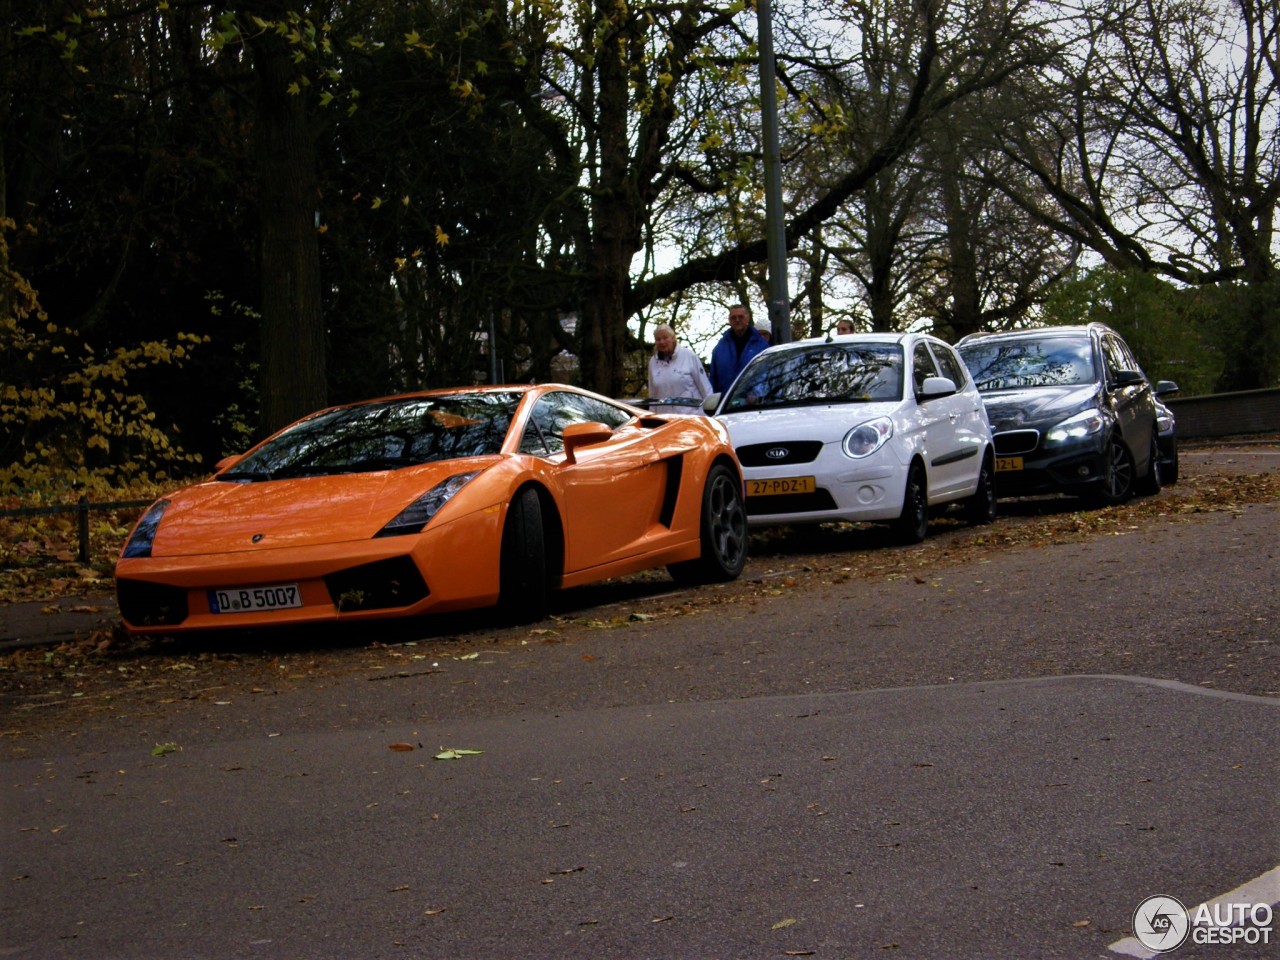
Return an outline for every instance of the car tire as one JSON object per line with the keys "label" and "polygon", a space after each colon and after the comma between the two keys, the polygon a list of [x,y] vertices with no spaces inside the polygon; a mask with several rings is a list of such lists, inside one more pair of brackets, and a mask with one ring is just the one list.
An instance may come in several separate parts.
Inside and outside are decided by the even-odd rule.
{"label": "car tire", "polygon": [[997,512],[997,498],[995,486],[993,460],[989,455],[984,457],[978,480],[978,485],[974,494],[962,502],[962,508],[965,519],[972,525],[987,525],[995,520]]}
{"label": "car tire", "polygon": [[1161,478],[1164,486],[1173,486],[1178,482],[1179,474],[1179,457],[1176,437],[1170,439],[1166,446],[1167,455],[1162,456],[1162,471]]}
{"label": "car tire", "polygon": [[550,595],[542,512],[539,495],[533,487],[525,487],[517,493],[509,506],[502,536],[500,563],[500,585],[499,614],[511,623],[528,623],[542,619],[547,614]]}
{"label": "car tire", "polygon": [[1157,436],[1153,429],[1149,459],[1148,473],[1136,483],[1136,488],[1139,494],[1146,496],[1156,495],[1161,491],[1163,484],[1163,470]]}
{"label": "car tire", "polygon": [[1131,454],[1118,433],[1113,433],[1109,438],[1106,446],[1103,477],[1099,488],[1096,492],[1095,499],[1100,505],[1107,506],[1117,505],[1126,501],[1133,495],[1135,466]]}
{"label": "car tire", "polygon": [[914,544],[922,542],[927,534],[929,518],[927,480],[923,467],[917,462],[912,465],[909,471],[904,491],[902,512],[893,524],[893,532],[896,540],[903,544]]}
{"label": "car tire", "polygon": [[670,564],[667,569],[676,582],[685,585],[730,581],[739,577],[745,565],[748,539],[746,514],[741,483],[734,471],[723,464],[717,464],[709,471],[702,493],[700,521],[701,556],[696,560]]}

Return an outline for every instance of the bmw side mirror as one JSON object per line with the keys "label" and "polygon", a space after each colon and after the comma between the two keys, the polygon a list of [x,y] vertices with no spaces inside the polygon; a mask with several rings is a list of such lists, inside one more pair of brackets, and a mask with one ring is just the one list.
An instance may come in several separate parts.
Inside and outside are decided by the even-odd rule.
{"label": "bmw side mirror", "polygon": [[1155,391],[1158,396],[1173,396],[1181,390],[1176,382],[1168,380],[1159,380],[1155,385]]}
{"label": "bmw side mirror", "polygon": [[718,406],[722,395],[718,393],[713,393],[704,398],[702,405],[704,412],[708,415],[712,415]]}
{"label": "bmw side mirror", "polygon": [[1145,379],[1141,372],[1130,370],[1121,370],[1116,372],[1114,379],[1114,385],[1117,387],[1124,387],[1137,385],[1143,383]]}

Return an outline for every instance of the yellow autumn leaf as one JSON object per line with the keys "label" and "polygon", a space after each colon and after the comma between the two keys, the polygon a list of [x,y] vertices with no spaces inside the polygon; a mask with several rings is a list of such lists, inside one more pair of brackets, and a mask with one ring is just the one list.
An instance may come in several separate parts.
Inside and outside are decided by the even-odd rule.
{"label": "yellow autumn leaf", "polygon": [[449,235],[438,225],[435,226],[435,237],[436,243],[440,246],[445,246],[449,243],[450,239]]}

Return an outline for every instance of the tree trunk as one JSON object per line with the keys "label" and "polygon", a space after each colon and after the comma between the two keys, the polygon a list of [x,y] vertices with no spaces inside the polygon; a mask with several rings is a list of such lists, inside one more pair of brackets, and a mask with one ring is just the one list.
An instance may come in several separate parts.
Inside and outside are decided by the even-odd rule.
{"label": "tree trunk", "polygon": [[630,103],[628,51],[630,24],[627,7],[613,0],[597,0],[595,13],[601,38],[596,51],[596,131],[599,171],[591,192],[590,268],[594,282],[589,286],[592,301],[582,309],[579,332],[581,336],[580,373],[584,387],[612,396],[622,386],[627,314],[625,303],[632,257],[641,248],[640,199],[634,182],[628,124]]}
{"label": "tree trunk", "polygon": [[951,302],[950,309],[942,319],[950,330],[938,331],[940,335],[955,340],[980,329],[982,324],[981,297],[974,231],[975,217],[965,193],[961,172],[959,168],[958,146],[948,132],[943,137],[937,155],[939,190],[945,223],[948,252],[947,286]]}
{"label": "tree trunk", "polygon": [[[327,396],[326,348],[321,299],[320,261],[315,219],[318,202],[315,141],[308,119],[307,95],[288,92],[296,76],[288,43],[271,31],[256,31],[249,36],[258,90],[258,113],[254,131],[261,237],[262,301],[260,383],[261,387],[260,432],[262,436],[326,404]],[[260,11],[265,20],[283,11]]]}

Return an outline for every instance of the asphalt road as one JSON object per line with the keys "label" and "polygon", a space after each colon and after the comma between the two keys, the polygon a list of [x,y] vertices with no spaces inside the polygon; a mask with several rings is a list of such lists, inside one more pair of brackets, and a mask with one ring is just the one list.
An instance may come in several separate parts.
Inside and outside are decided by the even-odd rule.
{"label": "asphalt road", "polygon": [[[755,588],[712,591],[693,603],[654,584],[627,595],[577,593],[560,619],[520,633],[470,625],[421,639],[383,637],[376,665],[343,648],[349,667],[303,681],[221,682],[173,702],[121,703],[85,715],[84,726],[6,738],[0,956],[51,958],[409,958],[1150,957],[1133,939],[1133,913],[1147,896],[1172,895],[1186,904],[1280,903],[1280,590],[1280,505],[1266,504],[1160,521],[1071,542],[1032,543],[950,563],[944,537],[931,544],[936,560],[907,575],[793,583],[786,551],[756,562]],[[1233,959],[1276,955],[1275,944],[1185,945],[1172,956]],[[317,650],[292,650],[280,660],[283,674]],[[480,751],[434,759],[445,749]]]}

